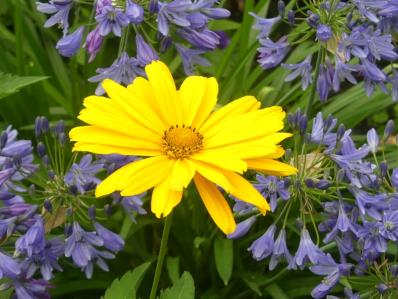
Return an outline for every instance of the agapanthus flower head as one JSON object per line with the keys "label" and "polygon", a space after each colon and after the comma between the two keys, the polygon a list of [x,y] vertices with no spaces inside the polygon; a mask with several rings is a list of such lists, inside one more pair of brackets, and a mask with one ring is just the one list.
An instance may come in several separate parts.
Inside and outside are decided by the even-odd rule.
{"label": "agapanthus flower head", "polygon": [[[90,125],[74,128],[70,133],[71,140],[75,142],[74,151],[88,151],[99,154],[116,154],[143,156],[147,157],[125,165],[113,173],[97,186],[96,196],[103,196],[118,191],[124,196],[134,196],[154,187],[151,203],[151,208],[157,217],[167,216],[181,200],[184,189],[193,181],[210,215],[223,232],[227,234],[234,232],[236,226],[231,210],[217,186],[241,200],[256,205],[263,215],[269,209],[269,205],[255,188],[238,173],[242,173],[248,168],[276,175],[288,175],[296,173],[296,168],[277,161],[272,157],[280,157],[283,152],[278,143],[292,134],[279,132],[283,127],[284,113],[280,107],[274,107],[259,109],[260,103],[253,97],[243,97],[212,113],[213,108],[217,101],[218,87],[216,79],[196,76],[188,77],[178,90],[166,65],[159,61],[155,61],[145,67],[148,80],[139,76],[126,88],[110,80],[104,80],[102,84],[110,98],[90,97],[85,100],[86,109],[81,111],[79,118]],[[259,155],[243,150],[248,141],[252,149],[260,142]],[[101,109],[112,121],[97,118],[99,104]],[[264,141],[265,136],[270,136],[269,150],[264,150]],[[250,108],[250,111],[244,109],[234,110],[237,106]],[[224,150],[236,154],[226,155]]]}

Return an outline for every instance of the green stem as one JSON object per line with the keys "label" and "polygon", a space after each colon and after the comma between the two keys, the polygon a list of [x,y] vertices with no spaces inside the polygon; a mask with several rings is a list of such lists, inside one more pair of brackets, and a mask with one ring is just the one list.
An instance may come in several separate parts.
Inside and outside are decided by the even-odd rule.
{"label": "green stem", "polygon": [[160,278],[163,265],[164,259],[167,249],[167,244],[170,231],[170,229],[172,221],[172,215],[169,215],[165,220],[165,222],[162,236],[160,248],[159,252],[156,266],[155,273],[149,299],[154,299],[156,298],[157,290]]}
{"label": "green stem", "polygon": [[320,70],[320,66],[323,58],[324,49],[322,46],[318,52],[317,59],[315,67],[315,75],[313,83],[311,87],[311,91],[306,107],[305,105],[305,109],[304,113],[308,115],[309,116],[308,114],[315,98],[316,91],[316,87]]}

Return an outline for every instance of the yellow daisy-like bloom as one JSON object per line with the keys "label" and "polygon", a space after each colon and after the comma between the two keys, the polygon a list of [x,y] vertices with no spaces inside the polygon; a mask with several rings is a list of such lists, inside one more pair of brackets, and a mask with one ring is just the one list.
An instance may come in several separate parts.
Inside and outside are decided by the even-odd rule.
{"label": "yellow daisy-like bloom", "polygon": [[107,195],[115,191],[120,191],[122,196],[136,195],[152,188],[151,210],[158,218],[167,216],[181,200],[184,188],[193,180],[206,208],[216,224],[225,234],[232,233],[236,227],[232,212],[226,200],[216,185],[220,186],[228,193],[243,201],[255,205],[264,215],[270,208],[265,199],[241,174],[249,168],[273,175],[290,175],[296,173],[296,169],[289,165],[273,160],[283,155],[284,151],[278,144],[292,134],[281,132],[285,115],[281,107],[271,107],[260,110],[260,102],[251,96],[246,96],[232,102],[212,113],[217,101],[218,87],[216,79],[197,76],[188,76],[177,91],[172,75],[167,66],[158,60],[145,67],[148,80],[139,76],[126,88],[110,80],[103,81],[102,85],[109,97],[89,96],[84,101],[85,108],[80,112],[79,119],[90,125],[73,128],[70,133],[71,140],[76,141],[73,151],[86,151],[98,154],[116,154],[141,156],[146,158],[125,165],[113,173],[97,186],[96,197]]}

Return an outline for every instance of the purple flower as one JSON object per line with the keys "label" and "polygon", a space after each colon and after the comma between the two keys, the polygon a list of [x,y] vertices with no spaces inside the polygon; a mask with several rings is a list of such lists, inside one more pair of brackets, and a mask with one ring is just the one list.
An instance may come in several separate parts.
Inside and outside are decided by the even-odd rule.
{"label": "purple flower", "polygon": [[139,24],[143,22],[144,18],[144,10],[142,6],[136,3],[131,1],[132,0],[127,0],[126,5],[126,9],[125,13],[130,23],[135,24]]}
{"label": "purple flower", "polygon": [[313,264],[317,264],[324,254],[319,248],[319,247],[315,245],[311,239],[311,238],[307,229],[303,228],[301,232],[301,236],[299,246],[294,258],[295,262],[299,267],[304,267],[305,263],[309,261]]}
{"label": "purple flower", "polygon": [[318,264],[310,267],[310,271],[318,275],[327,275],[318,286],[317,286],[312,290],[311,294],[313,298],[324,298],[338,282],[341,276],[348,275],[353,265],[345,263],[341,264],[337,264],[329,254],[323,255],[319,258]]}
{"label": "purple flower", "polygon": [[39,279],[28,279],[23,274],[11,282],[14,288],[17,299],[38,299],[36,298],[45,299],[51,299],[50,295],[47,289],[51,287],[51,286],[47,281]]}
{"label": "purple flower", "polygon": [[291,269],[296,269],[296,265],[294,264],[294,260],[287,247],[286,242],[286,233],[285,229],[281,229],[277,238],[274,244],[274,246],[271,258],[269,264],[269,269],[270,271],[274,270],[280,261],[280,260],[284,258],[288,263],[288,268]]}
{"label": "purple flower", "polygon": [[274,247],[274,236],[276,229],[276,228],[275,224],[272,224],[262,236],[258,239],[254,241],[248,249],[248,251],[252,251],[252,255],[255,260],[259,261],[264,259],[273,253]]}
{"label": "purple flower", "polygon": [[362,190],[357,187],[352,187],[348,190],[354,195],[357,205],[361,214],[364,215],[368,215],[377,220],[381,220],[382,218],[381,212],[387,209],[388,205],[386,201],[387,197],[386,194],[381,193],[381,194],[372,195]]}
{"label": "purple flower", "polygon": [[87,265],[81,268],[81,269],[85,274],[88,279],[91,279],[93,274],[94,266],[95,264],[99,266],[103,271],[108,272],[109,268],[104,259],[114,259],[115,257],[112,253],[105,251],[99,251],[92,247],[91,249],[90,247],[90,254],[91,258]]}
{"label": "purple flower", "polygon": [[87,51],[90,55],[88,62],[92,62],[99,51],[103,41],[103,38],[100,33],[99,27],[97,26],[96,28],[88,33],[84,46],[87,50]]}
{"label": "purple flower", "polygon": [[376,153],[378,145],[379,145],[379,138],[377,133],[375,129],[373,128],[367,132],[367,142],[370,148],[370,150],[372,153]]}
{"label": "purple flower", "polygon": [[159,57],[149,44],[147,44],[140,34],[136,34],[137,57],[137,60],[140,66],[143,67],[155,60],[159,60]]}
{"label": "purple flower", "polygon": [[100,14],[98,14],[95,18],[98,23],[99,32],[102,36],[106,36],[112,31],[114,35],[120,37],[122,32],[122,28],[127,26],[129,24],[129,20],[122,10],[111,6],[104,6]]}
{"label": "purple flower", "polygon": [[270,200],[271,211],[274,212],[277,206],[277,199],[280,198],[286,201],[290,198],[290,193],[288,190],[288,186],[287,181],[283,180],[279,180],[274,176],[269,176],[265,177],[261,175],[257,175],[256,178],[258,183],[254,185],[257,190],[266,198],[269,198]]}
{"label": "purple flower", "polygon": [[221,37],[220,39],[220,35],[215,32],[208,29],[198,30],[194,30],[188,27],[177,30],[177,32],[182,38],[186,40],[192,45],[200,49],[207,50],[213,50],[217,48],[220,43]]}
{"label": "purple flower", "polygon": [[256,216],[252,216],[237,224],[236,230],[232,233],[228,235],[227,236],[228,239],[232,239],[235,240],[240,238],[247,234],[247,233],[253,225],[256,222],[257,218]]}
{"label": "purple flower", "polygon": [[27,258],[21,263],[21,266],[26,275],[27,278],[32,278],[39,268],[42,276],[46,280],[50,280],[52,277],[52,273],[53,269],[58,271],[62,271],[62,269],[58,263],[58,260],[64,252],[64,242],[59,238],[55,238],[46,242],[45,246],[41,252],[38,252]]}
{"label": "purple flower", "polygon": [[392,74],[388,79],[389,82],[391,83],[392,87],[391,93],[393,101],[396,102],[398,99],[398,72],[394,69],[393,68]]}
{"label": "purple flower", "polygon": [[358,236],[363,243],[364,256],[371,259],[375,258],[380,253],[386,252],[387,248],[387,240],[381,235],[380,230],[381,225],[376,222],[370,222],[366,221],[363,223],[363,227],[358,230]]}
{"label": "purple flower", "polygon": [[52,26],[58,23],[63,30],[64,34],[66,34],[69,28],[69,21],[68,21],[70,9],[71,9],[73,2],[72,0],[50,0],[49,3],[45,3],[37,2],[37,10],[43,13],[50,14],[52,15],[46,22],[43,26],[47,28]]}
{"label": "purple flower", "polygon": [[319,94],[320,100],[322,102],[326,101],[330,92],[332,88],[332,83],[334,74],[334,70],[333,70],[331,65],[322,65],[320,66],[319,75],[317,81],[316,89],[318,94]]}
{"label": "purple flower", "polygon": [[44,250],[46,242],[45,239],[45,233],[44,224],[42,218],[38,218],[35,224],[31,227],[29,229],[22,237],[18,238],[15,244],[16,252],[18,253],[22,253],[30,257],[34,254],[42,252]]}
{"label": "purple flower", "polygon": [[316,39],[322,42],[327,42],[333,35],[333,33],[330,27],[330,26],[323,24],[318,24],[316,32]]}
{"label": "purple flower", "polygon": [[260,32],[257,37],[259,39],[270,37],[269,36],[272,30],[273,26],[281,20],[281,17],[279,16],[272,18],[263,18],[258,16],[254,13],[253,12],[249,12],[249,16],[250,15],[256,19],[256,21],[254,25],[253,24],[253,29],[260,30]]}
{"label": "purple flower", "polygon": [[197,49],[193,49],[185,47],[179,43],[175,44],[176,49],[181,57],[182,59],[185,74],[188,75],[192,75],[194,71],[194,65],[209,66],[212,64],[205,58],[198,56],[205,53],[206,52],[205,50]]}
{"label": "purple flower", "polygon": [[221,19],[226,18],[230,16],[230,12],[226,9],[217,7],[216,8],[212,7],[219,1],[215,0],[197,0],[193,2],[190,10],[199,12],[207,17],[211,19]]}
{"label": "purple flower", "polygon": [[391,183],[393,187],[394,187],[397,192],[398,190],[398,168],[394,168],[392,172],[391,179]]}
{"label": "purple flower", "polygon": [[312,74],[311,76],[312,68],[311,62],[312,58],[312,55],[310,55],[305,58],[305,60],[300,63],[296,64],[281,64],[282,67],[288,69],[292,71],[285,79],[286,83],[295,79],[299,76],[302,78],[302,90],[306,90],[308,86],[312,83]]}
{"label": "purple flower", "polygon": [[387,78],[383,71],[378,68],[377,65],[371,62],[367,59],[361,59],[361,71],[366,80],[377,82],[384,82]]}
{"label": "purple flower", "polygon": [[84,30],[84,26],[80,26],[79,28],[75,30],[76,31],[69,35],[66,35],[57,42],[56,48],[60,54],[66,57],[71,57],[75,55],[79,49],[81,44],[82,39]]}
{"label": "purple flower", "polygon": [[312,131],[310,135],[310,141],[317,144],[324,144],[330,149],[334,148],[336,144],[336,133],[331,132],[335,127],[337,123],[337,119],[332,117],[324,119],[322,112],[318,112],[313,122]]}
{"label": "purple flower", "polygon": [[[131,83],[138,75],[144,75],[142,70],[137,59],[129,57],[126,52],[123,52],[120,57],[116,59],[110,67],[106,68],[101,68],[97,69],[98,75],[88,78],[89,82],[100,82],[108,78],[118,83],[127,85]],[[105,93],[100,83],[96,90],[96,95],[101,95]]]}
{"label": "purple flower", "polygon": [[287,41],[287,37],[283,35],[277,42],[273,42],[272,40],[268,38],[262,39],[259,41],[261,46],[258,48],[259,56],[258,62],[263,69],[268,69],[273,68],[279,65],[288,53],[289,49],[289,44]]}
{"label": "purple flower", "polygon": [[189,0],[175,0],[169,3],[165,2],[158,1],[159,8],[158,17],[158,28],[159,32],[165,36],[167,36],[169,32],[169,22],[180,27],[187,27],[191,25],[191,24],[187,18],[188,14],[188,10],[192,7],[192,2]]}
{"label": "purple flower", "polygon": [[66,238],[65,257],[72,257],[74,264],[81,268],[87,266],[92,259],[92,253],[95,249],[94,246],[103,246],[105,241],[94,232],[87,232],[82,229],[78,222],[74,222],[73,225],[71,234]]}
{"label": "purple flower", "polygon": [[21,273],[20,265],[13,259],[0,251],[0,279],[5,277],[13,279]]}
{"label": "purple flower", "polygon": [[95,162],[92,161],[92,157],[90,154],[86,154],[81,158],[79,163],[73,163],[70,169],[66,174],[64,178],[64,182],[70,187],[75,186],[80,193],[83,194],[87,191],[91,189],[99,183],[100,183],[100,179],[96,178],[96,174],[103,170],[103,163]]}
{"label": "purple flower", "polygon": [[338,56],[336,54],[335,59],[335,69],[333,77],[333,90],[336,92],[340,90],[340,83],[345,80],[346,80],[353,84],[357,84],[357,80],[355,78],[351,73],[352,72],[357,72],[360,70],[360,66],[356,65],[344,64]]}
{"label": "purple flower", "polygon": [[94,224],[97,234],[104,242],[104,247],[111,251],[116,252],[122,250],[124,246],[124,240],[118,235],[107,229],[97,222],[94,223]]}
{"label": "purple flower", "polygon": [[385,238],[396,242],[398,239],[398,211],[387,211],[383,216],[383,217],[381,224],[379,221],[379,230],[381,235]]}
{"label": "purple flower", "polygon": [[354,3],[358,9],[361,14],[372,22],[377,23],[380,21],[373,10],[374,7],[371,5],[373,1],[361,0],[353,0]]}

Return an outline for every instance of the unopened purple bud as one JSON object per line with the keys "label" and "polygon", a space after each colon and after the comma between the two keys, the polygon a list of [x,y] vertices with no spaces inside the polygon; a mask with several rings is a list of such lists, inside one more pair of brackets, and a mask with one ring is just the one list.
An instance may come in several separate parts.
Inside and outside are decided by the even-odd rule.
{"label": "unopened purple bud", "polygon": [[68,207],[66,210],[66,214],[69,218],[70,217],[73,215],[73,208],[72,207]]}
{"label": "unopened purple bud", "polygon": [[71,186],[69,186],[69,193],[71,193],[71,194],[76,196],[78,194],[78,190],[77,186],[73,185]]}
{"label": "unopened purple bud", "polygon": [[31,184],[28,188],[27,190],[29,195],[32,196],[35,194],[36,188],[34,184]]}
{"label": "unopened purple bud", "polygon": [[162,38],[160,42],[160,52],[162,53],[168,50],[172,44],[173,42],[172,38],[168,36],[167,36],[163,38]]}
{"label": "unopened purple bud", "polygon": [[386,161],[383,161],[379,164],[380,174],[383,178],[386,176],[388,168],[387,162]]}
{"label": "unopened purple bud", "polygon": [[45,209],[48,213],[52,213],[53,209],[53,207],[51,201],[48,199],[46,199],[43,204],[43,205]]}
{"label": "unopened purple bud", "polygon": [[247,233],[252,226],[255,222],[257,218],[256,216],[252,216],[247,219],[237,224],[236,230],[232,233],[228,235],[227,236],[228,239],[232,239],[235,240],[240,238],[247,234]]}
{"label": "unopened purple bud", "polygon": [[288,21],[290,25],[294,25],[295,23],[295,12],[292,10],[291,9],[288,13],[287,18],[288,16]]}
{"label": "unopened purple bud", "polygon": [[379,144],[379,138],[375,129],[373,128],[367,132],[367,142],[369,146],[372,153],[375,153]]}
{"label": "unopened purple bud", "polygon": [[290,126],[290,127],[294,128],[296,123],[295,120],[296,116],[295,118],[296,114],[289,113],[287,119],[288,123]]}
{"label": "unopened purple bud", "polygon": [[150,0],[149,7],[149,12],[152,14],[157,13],[159,11],[159,7],[158,0]]}
{"label": "unopened purple bud", "polygon": [[53,180],[55,178],[55,174],[53,170],[49,170],[48,172],[48,176],[50,180]]}
{"label": "unopened purple bud", "polygon": [[384,132],[384,139],[386,139],[392,135],[394,131],[395,125],[394,121],[393,120],[389,120],[386,125]]}
{"label": "unopened purple bud", "polygon": [[66,223],[64,226],[64,234],[67,238],[68,237],[71,235],[72,231],[72,224],[70,223]]}
{"label": "unopened purple bud", "polygon": [[55,132],[59,134],[62,133],[66,132],[65,131],[65,125],[64,120],[59,120],[61,121],[58,121],[55,127]]}
{"label": "unopened purple bud", "polygon": [[107,217],[110,217],[111,216],[113,211],[112,210],[112,206],[108,204],[107,203],[104,207],[104,212]]}
{"label": "unopened purple bud", "polygon": [[41,142],[40,141],[37,145],[37,150],[38,154],[42,159],[46,154],[46,149],[45,145]]}
{"label": "unopened purple bud", "polygon": [[277,6],[279,15],[283,18],[285,14],[285,5],[284,1],[280,0],[279,0]]}
{"label": "unopened purple bud", "polygon": [[214,32],[218,35],[219,39],[219,42],[217,46],[220,49],[224,49],[229,45],[230,41],[230,39],[226,32],[218,30]]}
{"label": "unopened purple bud", "polygon": [[88,209],[88,215],[90,219],[91,220],[95,220],[96,218],[96,209],[95,205],[91,205]]}
{"label": "unopened purple bud", "polygon": [[315,29],[316,28],[317,28],[319,21],[320,17],[316,14],[315,14],[310,11],[309,12],[309,16],[306,20],[308,25]]}
{"label": "unopened purple bud", "polygon": [[131,1],[132,0],[127,0],[125,13],[131,24],[139,24],[143,22],[144,18],[144,10],[142,6],[136,3]]}
{"label": "unopened purple bud", "polygon": [[49,126],[48,120],[47,118],[43,116],[38,116],[40,117],[36,117],[35,122],[35,136],[38,137],[43,134],[45,134],[48,132]]}
{"label": "unopened purple bud", "polygon": [[44,165],[48,166],[50,163],[49,156],[48,155],[44,155],[41,159]]}
{"label": "unopened purple bud", "polygon": [[317,27],[316,35],[318,40],[322,42],[327,42],[331,38],[333,34],[331,28],[327,25],[323,24],[319,24]]}
{"label": "unopened purple bud", "polygon": [[301,135],[304,135],[307,128],[308,120],[307,115],[302,115],[299,121],[299,130]]}
{"label": "unopened purple bud", "polygon": [[380,294],[382,294],[386,292],[386,291],[390,289],[389,288],[386,284],[382,283],[381,283],[377,285],[376,288]]}
{"label": "unopened purple bud", "polygon": [[99,51],[103,41],[103,38],[100,33],[99,27],[96,27],[92,32],[91,30],[87,36],[86,41],[84,46],[87,50],[87,51],[90,55],[88,62],[91,63],[94,59]]}
{"label": "unopened purple bud", "polygon": [[64,146],[66,142],[67,138],[65,133],[64,132],[59,134],[58,135],[58,140],[62,147],[63,146]]}
{"label": "unopened purple bud", "polygon": [[336,136],[337,140],[341,139],[343,136],[346,130],[344,124],[340,124],[337,130]]}
{"label": "unopened purple bud", "polygon": [[57,42],[56,48],[60,54],[66,57],[71,57],[75,55],[78,51],[82,42],[83,35],[84,31],[84,26],[80,26],[76,31],[69,35],[66,35]]}
{"label": "unopened purple bud", "polygon": [[305,183],[307,187],[312,188],[314,187],[314,181],[311,179],[309,178],[305,180]]}
{"label": "unopened purple bud", "polygon": [[4,130],[0,136],[0,148],[2,148],[7,144],[8,138],[8,133],[5,131]]}
{"label": "unopened purple bud", "polygon": [[316,188],[322,190],[327,190],[332,184],[329,180],[323,179],[322,179],[318,181],[315,185]]}
{"label": "unopened purple bud", "polygon": [[295,226],[296,224],[297,229],[301,231],[303,229],[304,225],[304,224],[301,218],[297,218],[295,221]]}
{"label": "unopened purple bud", "polygon": [[398,274],[398,266],[396,263],[395,265],[391,265],[389,269],[389,270],[393,277],[396,277]]}

